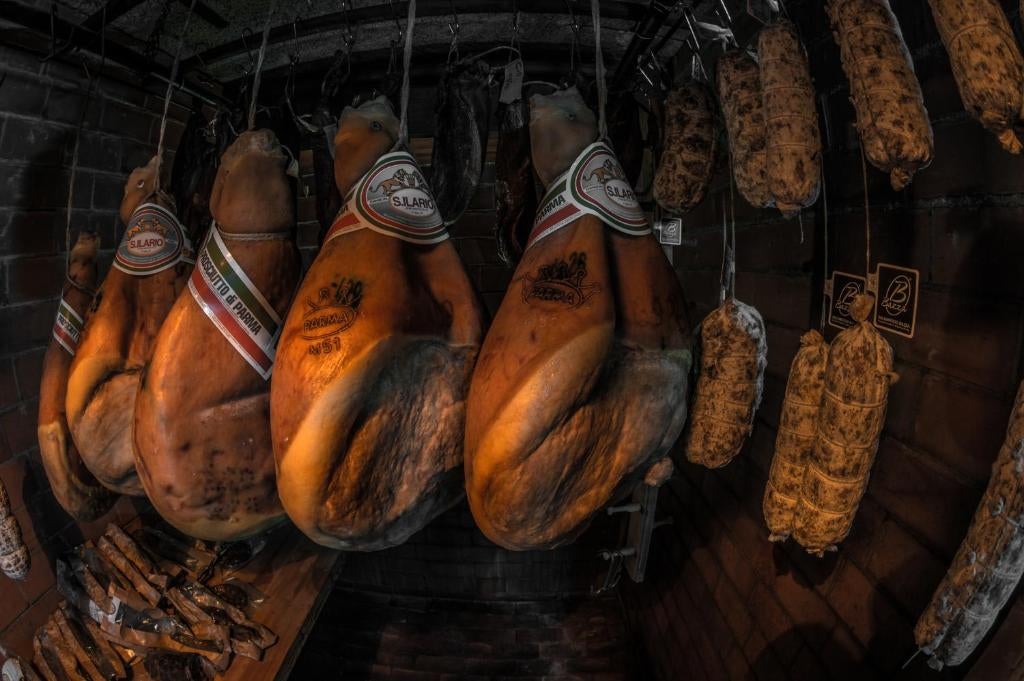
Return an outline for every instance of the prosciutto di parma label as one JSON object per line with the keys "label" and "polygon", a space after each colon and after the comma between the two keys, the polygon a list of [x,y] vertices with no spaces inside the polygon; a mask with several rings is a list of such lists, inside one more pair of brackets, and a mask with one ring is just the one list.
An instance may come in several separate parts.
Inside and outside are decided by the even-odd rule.
{"label": "prosciutto di parma label", "polygon": [[214,224],[201,250],[189,281],[189,290],[204,313],[242,357],[266,380],[270,377],[274,361],[275,351],[282,324],[282,320],[231,254]]}
{"label": "prosciutto di parma label", "polygon": [[53,329],[53,337],[70,355],[75,356],[84,326],[84,319],[61,297],[59,304]]}
{"label": "prosciutto di parma label", "polygon": [[366,228],[412,243],[421,244],[433,244],[447,239],[448,235],[429,187],[411,154],[403,150],[383,155],[359,182],[347,198],[345,205],[326,236],[325,242],[340,235]]}
{"label": "prosciutto di parma label", "polygon": [[127,229],[115,255],[113,266],[122,271],[135,276],[146,276],[168,269],[183,260],[190,263],[195,262],[191,243],[178,219],[168,209],[153,203],[144,203],[137,208],[130,218]]}
{"label": "prosciutto di parma label", "polygon": [[528,242],[528,246],[562,228],[585,214],[594,215],[613,228],[630,235],[641,235],[650,233],[650,228],[627,178],[612,150],[604,142],[598,141],[584,149],[567,171],[554,181],[542,200]]}

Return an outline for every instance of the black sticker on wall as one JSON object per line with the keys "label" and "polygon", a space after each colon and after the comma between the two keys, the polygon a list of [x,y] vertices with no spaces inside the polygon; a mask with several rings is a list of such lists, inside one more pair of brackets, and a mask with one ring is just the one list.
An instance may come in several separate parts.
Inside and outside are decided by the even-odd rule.
{"label": "black sticker on wall", "polygon": [[889,264],[879,263],[877,271],[877,290],[874,323],[877,328],[912,339],[915,329],[919,287],[919,270]]}
{"label": "black sticker on wall", "polygon": [[825,295],[829,298],[828,317],[828,324],[836,328],[844,329],[853,325],[854,321],[850,315],[850,305],[856,295],[865,291],[866,281],[864,277],[836,270],[833,273],[832,278],[825,283]]}

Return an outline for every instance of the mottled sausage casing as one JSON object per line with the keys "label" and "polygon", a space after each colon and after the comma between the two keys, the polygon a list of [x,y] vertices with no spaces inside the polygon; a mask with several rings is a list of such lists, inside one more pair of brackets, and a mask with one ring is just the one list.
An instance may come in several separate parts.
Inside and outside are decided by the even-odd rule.
{"label": "mottled sausage casing", "polygon": [[787,21],[779,21],[764,28],[759,35],[758,45],[761,91],[763,96],[766,144],[766,163],[768,188],[777,208],[786,216],[794,215],[802,208],[813,204],[819,195],[821,174],[821,145],[814,92],[806,54],[793,25]]}
{"label": "mottled sausage casing", "polygon": [[718,93],[727,131],[732,170],[738,192],[754,207],[768,207],[774,204],[769,187],[767,171],[765,116],[758,63],[747,52],[737,50],[726,54],[718,61],[717,74]]}
{"label": "mottled sausage casing", "polygon": [[684,446],[687,460],[710,468],[717,468],[728,464],[740,451],[753,426],[754,418],[762,397],[764,372],[767,364],[767,347],[763,320],[756,309],[733,298],[729,298],[702,321],[699,329],[700,347],[700,372],[694,392],[691,414],[685,437]]}
{"label": "mottled sausage casing", "polygon": [[914,173],[931,162],[933,151],[933,133],[910,55],[888,0],[831,0],[828,5],[828,13],[850,87],[851,97],[857,116],[857,125],[866,158],[877,168],[890,174],[892,189],[899,191],[909,183]]}
{"label": "mottled sausage casing", "polygon": [[820,404],[824,386],[824,379],[829,347],[820,333],[811,329],[800,338],[800,347],[792,362],[782,407],[775,445],[775,449],[763,502],[763,510],[771,541],[784,541],[793,531],[800,494],[808,462],[812,453]]}
{"label": "mottled sausage casing", "polygon": [[874,461],[885,416],[889,389],[897,377],[893,370],[893,352],[891,347],[867,319],[873,308],[873,296],[862,294],[856,297],[850,307],[851,315],[858,323],[838,334],[831,344],[814,445],[802,488],[793,537],[809,552],[819,555],[834,548],[850,531],[861,499],[867,487],[870,471]]}
{"label": "mottled sausage casing", "polygon": [[969,529],[953,560],[949,569],[917,623],[915,630],[916,643],[931,657],[929,664],[934,667],[960,664],[967,659],[986,635],[1017,586],[1024,571],[1024,441],[1024,383],[1018,391],[1009,422],[1004,443],[993,465],[989,484],[979,504]]}
{"label": "mottled sausage casing", "polygon": [[665,121],[662,153],[654,180],[653,195],[660,207],[672,214],[679,214],[691,210],[703,200],[714,172],[717,143],[717,135],[713,97],[706,86],[694,82],[673,90],[669,95],[665,105]]}
{"label": "mottled sausage casing", "polygon": [[1022,146],[1014,128],[1024,116],[1024,60],[1004,11],[997,0],[928,0],[936,25],[949,56],[953,74],[966,110],[986,128],[996,134],[1002,147],[1013,154],[1020,153]]}

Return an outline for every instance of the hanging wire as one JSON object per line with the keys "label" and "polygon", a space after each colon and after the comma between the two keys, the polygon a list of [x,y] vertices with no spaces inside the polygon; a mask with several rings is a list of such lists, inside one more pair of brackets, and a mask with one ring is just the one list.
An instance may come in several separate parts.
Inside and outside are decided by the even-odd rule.
{"label": "hanging wire", "polygon": [[101,58],[99,67],[95,75],[90,74],[88,68],[85,66],[88,77],[88,86],[81,114],[78,121],[72,155],[72,159],[66,209],[65,240],[65,260],[66,280],[76,287],[81,288],[79,284],[71,279],[69,274],[71,251],[71,228],[74,192],[76,181],[82,132],[92,98],[94,90],[105,69],[106,55],[106,4],[102,8],[102,23],[100,31],[100,48]]}
{"label": "hanging wire", "polygon": [[591,10],[595,44],[595,66],[598,97],[598,123],[599,139],[607,139],[606,105],[607,101],[607,89],[603,56],[601,45],[600,0],[591,0]]}
{"label": "hanging wire", "polygon": [[182,30],[178,37],[178,43],[173,61],[164,101],[163,111],[158,139],[155,184],[155,191],[159,192],[161,185],[161,172],[164,144],[169,107],[176,81],[184,38],[188,30],[197,0],[191,0]]}
{"label": "hanging wire", "polygon": [[861,160],[863,180],[864,196],[865,228],[865,273],[866,277],[870,277],[871,247],[870,209],[869,204],[868,181],[866,161],[862,144],[861,146]]}
{"label": "hanging wire", "polygon": [[263,31],[262,41],[256,64],[248,116],[248,130],[253,130],[255,126],[255,121],[257,106],[258,95],[260,87],[261,75],[271,26],[271,22],[276,8],[276,0],[271,0],[270,3]]}
{"label": "hanging wire", "polygon": [[569,27],[572,33],[572,37],[570,47],[570,72],[574,80],[576,79],[578,64],[577,54],[579,49],[579,39],[580,25],[577,19],[573,6],[573,0],[565,0],[570,19]]}
{"label": "hanging wire", "polygon": [[[829,272],[828,266],[829,254],[828,230],[829,230],[828,220],[829,214],[826,183],[825,178],[824,163],[821,164],[821,179],[824,215],[823,240],[823,287],[828,280]],[[824,334],[827,314],[826,297],[822,295],[820,329]]]}
{"label": "hanging wire", "polygon": [[[519,23],[520,15],[517,0],[512,0],[512,37],[510,43],[511,48],[518,50],[519,46],[519,30],[520,28]],[[509,58],[511,61],[511,56]]]}
{"label": "hanging wire", "polygon": [[448,22],[448,27],[451,33],[451,40],[447,60],[450,65],[453,61],[458,61],[458,43],[461,26],[456,8],[453,0],[449,0],[449,5],[452,17],[452,21]]}
{"label": "hanging wire", "polygon": [[410,84],[410,68],[414,26],[416,14],[416,0],[409,0],[403,61],[403,70],[400,107],[400,131],[398,144],[404,146],[408,141],[408,126],[407,115]]}

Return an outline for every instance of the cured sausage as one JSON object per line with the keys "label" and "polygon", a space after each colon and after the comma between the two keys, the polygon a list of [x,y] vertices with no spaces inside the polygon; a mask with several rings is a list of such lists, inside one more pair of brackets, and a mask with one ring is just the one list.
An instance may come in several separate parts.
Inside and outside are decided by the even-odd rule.
{"label": "cured sausage", "polygon": [[96,254],[100,240],[95,234],[81,232],[70,254],[68,272],[63,287],[51,340],[43,359],[37,433],[43,465],[54,496],[67,513],[77,520],[85,522],[93,520],[109,510],[117,497],[100,484],[84,464],[69,432],[65,409],[68,372],[79,343],[87,311],[94,298],[97,275]]}
{"label": "cured sausage", "polygon": [[762,397],[764,374],[767,363],[767,347],[763,320],[755,308],[730,297],[702,321],[699,329],[700,345],[700,370],[693,397],[693,403],[684,443],[684,450],[688,461],[713,469],[726,465],[738,454],[753,426],[754,418]]}
{"label": "cured sausage", "polygon": [[481,60],[472,60],[467,62],[457,62],[448,65],[439,87],[434,141],[431,158],[431,184],[438,209],[446,226],[456,222],[468,206],[477,188],[483,171],[490,118],[490,72],[487,63]]}
{"label": "cured sausage", "polygon": [[152,358],[135,404],[134,433],[136,463],[143,486],[154,507],[167,521],[188,535],[213,540],[238,540],[261,531],[281,518],[282,512],[277,496],[269,422],[269,384],[278,333],[300,276],[300,259],[294,240],[293,194],[285,171],[289,160],[271,130],[244,132],[223,155],[210,202],[215,224],[200,252],[187,288],[172,307],[156,340]]}
{"label": "cured sausage", "polygon": [[831,0],[827,7],[835,39],[839,47],[844,71],[850,84],[851,99],[857,114],[857,125],[866,158],[877,168],[890,174],[891,185],[895,191],[902,190],[910,181],[914,173],[931,162],[933,151],[933,133],[910,55],[888,0]]}
{"label": "cured sausage", "polygon": [[127,229],[115,255],[114,264],[104,280],[69,371],[66,401],[67,420],[75,443],[86,466],[105,487],[124,494],[143,495],[135,468],[132,437],[132,422],[140,378],[150,358],[158,331],[179,293],[184,290],[194,257],[191,237],[175,216],[173,200],[167,194],[155,192],[157,163],[156,156],[144,167],[138,168],[129,175],[119,213]]}
{"label": "cured sausage", "polygon": [[761,90],[764,104],[767,179],[769,191],[777,208],[786,216],[795,215],[801,209],[814,203],[819,195],[821,172],[821,146],[814,92],[806,54],[792,23],[778,20],[761,31],[758,42]]}
{"label": "cured sausage", "polygon": [[993,466],[988,486],[978,506],[970,527],[947,572],[915,627],[915,641],[930,657],[929,664],[936,668],[963,663],[985,637],[1017,586],[1024,571],[1024,532],[1019,521],[1024,513],[1024,383],[1018,390],[1003,444]]}
{"label": "cured sausage", "polygon": [[809,457],[812,453],[820,404],[824,388],[824,376],[828,358],[828,345],[818,331],[810,330],[800,338],[800,347],[792,362],[780,416],[774,452],[763,502],[763,510],[771,541],[782,541],[791,535],[796,521],[796,514]]}
{"label": "cured sausage", "polygon": [[769,207],[774,204],[768,181],[767,169],[765,116],[759,68],[757,63],[747,52],[738,50],[727,53],[719,60],[717,68],[717,87],[726,127],[733,175],[738,192],[754,207]]}
{"label": "cured sausage", "polygon": [[399,123],[386,99],[381,97],[342,112],[335,144],[335,179],[342,195],[349,198],[302,283],[284,324],[271,389],[271,420],[281,502],[292,521],[315,542],[338,548],[372,550],[398,545],[462,497],[462,441],[466,390],[482,334],[482,310],[438,213],[435,202],[413,157],[403,150],[391,151],[398,137]]}
{"label": "cured sausage", "polygon": [[15,580],[22,580],[26,578],[29,571],[31,557],[23,541],[20,526],[17,519],[12,512],[9,495],[3,481],[0,479],[0,570],[9,578]]}
{"label": "cured sausage", "polygon": [[898,378],[893,369],[893,352],[891,347],[868,320],[875,300],[870,294],[858,294],[850,305],[850,315],[857,323],[836,336],[830,347],[823,394],[813,448],[802,487],[793,538],[809,552],[820,556],[844,539],[850,531],[861,499],[866,489],[885,418],[889,387]]}
{"label": "cured sausage", "polygon": [[[691,362],[689,329],[680,285],[632,195],[628,181],[610,149],[597,140],[596,119],[574,87],[551,95],[531,97],[531,144],[534,167],[547,188],[529,243],[483,345],[473,375],[467,410],[466,441],[466,487],[472,513],[480,529],[494,542],[514,550],[549,548],[572,541],[586,528],[594,514],[656,469],[649,482],[657,485],[672,469],[664,461],[685,420],[687,377]],[[573,200],[567,183],[579,187],[595,210]]]}
{"label": "cured sausage", "polygon": [[669,95],[665,105],[665,123],[662,154],[654,180],[653,195],[658,204],[669,213],[680,214],[693,209],[703,200],[713,175],[717,146],[717,136],[713,98],[708,88],[700,83],[692,82],[673,90]]}
{"label": "cured sausage", "polygon": [[1015,155],[1023,149],[1020,140],[1014,129],[1024,115],[1024,60],[1006,16],[997,0],[928,0],[939,33],[948,53],[954,77],[966,110],[987,129],[996,134],[1002,147]]}

